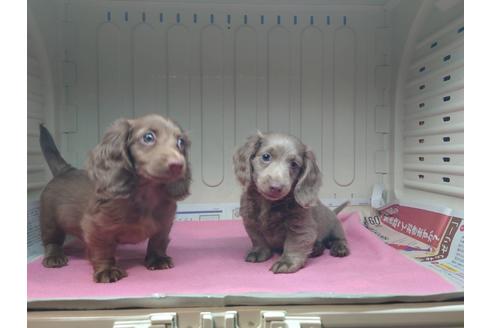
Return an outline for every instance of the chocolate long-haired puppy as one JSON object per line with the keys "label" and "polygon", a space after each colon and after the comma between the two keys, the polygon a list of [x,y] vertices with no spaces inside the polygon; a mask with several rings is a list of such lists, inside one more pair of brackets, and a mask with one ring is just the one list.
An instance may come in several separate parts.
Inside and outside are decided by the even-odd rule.
{"label": "chocolate long-haired puppy", "polygon": [[166,252],[169,241],[169,234],[176,211],[176,201],[185,198],[189,193],[191,174],[188,158],[189,140],[181,128],[174,122],[158,115],[150,115],[135,119],[119,119],[108,128],[99,144],[91,151],[87,164],[87,170],[76,169],[67,163],[61,156],[48,130],[40,125],[40,144],[45,158],[54,177],[48,184],[41,194],[41,233],[45,251],[43,265],[52,268],[65,266],[68,261],[62,250],[66,234],[74,235],[85,242],[88,257],[93,267],[93,279],[97,282],[115,282],[126,276],[125,270],[118,266],[115,260],[115,251],[118,244],[137,243],[149,238],[145,260],[145,266],[150,270],[173,268],[173,262]]}
{"label": "chocolate long-haired puppy", "polygon": [[302,268],[308,257],[320,256],[325,248],[329,248],[331,255],[341,257],[348,255],[349,250],[342,226],[336,216],[349,202],[346,202],[332,211],[321,203],[318,197],[318,192],[321,185],[321,174],[316,162],[314,153],[295,137],[283,134],[263,134],[259,133],[250,137],[236,152],[233,157],[235,174],[243,189],[240,205],[240,212],[245,227],[253,246],[246,256],[246,262],[263,262],[271,258],[274,252],[282,253],[281,257],[274,263],[270,270],[276,273],[292,273]]}

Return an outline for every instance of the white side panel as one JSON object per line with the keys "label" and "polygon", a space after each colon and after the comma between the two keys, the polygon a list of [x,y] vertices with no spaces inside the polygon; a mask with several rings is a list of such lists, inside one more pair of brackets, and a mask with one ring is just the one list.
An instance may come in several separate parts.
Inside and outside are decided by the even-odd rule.
{"label": "white side panel", "polygon": [[103,2],[74,0],[66,3],[67,18],[63,26],[68,25],[64,46],[70,65],[65,66],[66,75],[77,77],[66,89],[67,104],[63,109],[63,156],[79,167],[84,164],[87,152],[100,140],[102,133],[112,121],[120,117],[132,117],[152,112],[168,115],[187,130],[192,141],[191,160],[193,171],[192,194],[185,203],[209,203],[238,202],[240,190],[232,171],[232,153],[255,130],[285,132],[298,136],[315,152],[324,177],[320,198],[368,200],[374,183],[387,181],[383,176],[392,174],[380,163],[376,169],[374,157],[389,150],[380,134],[389,132],[375,127],[376,105],[386,105],[380,101],[381,78],[375,79],[376,66],[382,63],[374,53],[382,53],[388,35],[377,31],[384,23],[383,7],[376,5],[286,5],[281,7],[225,5],[220,8],[207,4],[174,4],[158,2],[118,1]]}
{"label": "white side panel", "polygon": [[355,135],[356,87],[356,68],[357,66],[355,56],[355,34],[353,30],[345,26],[335,31],[335,42],[334,40],[335,53],[334,64],[336,77],[334,87],[334,110],[335,110],[333,123],[334,153],[334,160],[335,160],[333,177],[336,183],[341,186],[348,186],[354,181],[355,175]]}
{"label": "white side panel", "polygon": [[167,80],[167,114],[181,124],[184,129],[188,130],[190,127],[190,75],[189,67],[190,63],[190,34],[187,28],[181,25],[173,25],[167,32],[167,66],[168,71]]}
{"label": "white side panel", "polygon": [[165,97],[163,95],[166,89],[163,82],[165,81],[162,74],[163,70],[165,50],[163,38],[159,38],[156,30],[149,24],[144,22],[135,27],[132,32],[133,62],[133,82],[134,106],[135,116],[140,116],[152,113],[159,113],[163,115],[167,114],[166,107],[164,101]]}
{"label": "white side panel", "polygon": [[224,68],[224,37],[222,29],[214,25],[209,25],[202,30],[201,35],[201,104],[202,126],[202,179],[204,184],[210,187],[215,187],[222,183],[224,176],[224,96],[224,78],[223,74]]}
{"label": "white side panel", "polygon": [[291,105],[290,101],[291,65],[291,58],[290,54],[291,50],[290,33],[285,27],[274,26],[268,33],[268,131],[274,132],[290,133],[290,119]]}
{"label": "white side panel", "polygon": [[235,74],[235,142],[237,144],[244,142],[249,135],[256,133],[258,112],[258,97],[257,86],[258,80],[257,76],[258,64],[258,49],[257,32],[250,26],[245,25],[239,27],[235,32],[234,64]]}
{"label": "white side panel", "polygon": [[[54,62],[50,56],[57,53],[56,44],[58,35],[44,35],[47,31],[51,32],[56,31],[52,22],[57,16],[57,6],[51,2],[47,3],[43,6],[29,2],[31,4],[28,9],[27,18],[27,116],[27,200],[37,200],[42,190],[51,177],[50,173],[39,146],[39,125],[42,124],[50,130],[56,142],[58,143],[57,125],[54,115],[56,111],[53,78],[53,70]],[[39,18],[37,14],[44,14],[45,16]]]}
{"label": "white side panel", "polygon": [[[401,158],[401,172],[396,172],[396,183],[402,188],[397,196],[401,199],[405,199],[418,202],[428,202],[437,203],[461,211],[463,207],[464,187],[464,101],[463,97],[464,83],[464,20],[459,8],[460,3],[446,13],[441,13],[435,7],[427,6],[426,17],[421,17],[426,23],[415,27],[416,41],[406,47],[411,51],[405,55],[410,58],[407,65],[400,68],[405,78],[399,89],[402,105],[399,109],[401,120],[396,124],[400,126],[401,148],[396,150]],[[438,16],[449,16],[447,21],[441,21]]]}
{"label": "white side panel", "polygon": [[321,170],[324,171],[323,160],[323,137],[321,132],[323,129],[323,79],[323,35],[319,28],[309,26],[301,33],[301,106],[300,110],[301,114],[301,139],[317,154],[318,164]]}

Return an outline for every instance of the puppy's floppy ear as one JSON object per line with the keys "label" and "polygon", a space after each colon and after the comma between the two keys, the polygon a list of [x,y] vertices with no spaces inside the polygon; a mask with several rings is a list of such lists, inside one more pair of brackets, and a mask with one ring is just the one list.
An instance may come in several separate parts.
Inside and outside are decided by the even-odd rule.
{"label": "puppy's floppy ear", "polygon": [[251,175],[252,171],[251,164],[251,160],[256,154],[260,146],[263,135],[258,130],[258,133],[249,137],[244,145],[243,145],[237,149],[233,156],[234,171],[237,179],[244,189],[247,189],[251,181]]}
{"label": "puppy's floppy ear", "polygon": [[135,184],[135,174],[131,155],[128,144],[131,137],[131,125],[129,120],[125,119],[119,119],[112,124],[106,131],[101,141],[91,152],[87,164],[87,168],[90,178],[94,181],[96,188],[96,193],[103,198],[115,198],[113,197],[123,198],[128,197]]}
{"label": "puppy's floppy ear", "polygon": [[321,186],[321,173],[317,165],[314,153],[310,150],[306,150],[304,156],[304,164],[299,178],[294,190],[294,196],[298,204],[303,207],[307,208],[315,205],[318,199],[318,193]]}
{"label": "puppy's floppy ear", "polygon": [[186,134],[183,134],[182,137],[184,141],[184,147],[182,151],[186,162],[186,171],[183,178],[173,182],[166,185],[166,190],[168,195],[172,198],[176,200],[182,200],[190,194],[189,189],[190,191],[190,186],[192,179],[191,171],[191,167],[189,159],[189,153],[191,142]]}

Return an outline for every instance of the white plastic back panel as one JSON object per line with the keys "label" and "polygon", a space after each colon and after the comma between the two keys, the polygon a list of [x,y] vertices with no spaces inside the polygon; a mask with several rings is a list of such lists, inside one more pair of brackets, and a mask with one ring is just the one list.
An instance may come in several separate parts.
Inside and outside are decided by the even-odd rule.
{"label": "white plastic back panel", "polygon": [[66,104],[62,109],[63,155],[77,166],[83,166],[88,151],[98,142],[107,126],[118,117],[134,117],[154,112],[174,118],[188,131],[192,141],[191,159],[194,179],[189,203],[237,202],[240,190],[232,172],[232,155],[235,149],[257,130],[284,132],[298,136],[315,151],[324,176],[321,198],[368,200],[374,182],[385,183],[389,168],[385,160],[388,156],[384,135],[390,133],[388,104],[383,95],[388,86],[389,67],[385,61],[388,51],[388,35],[384,20],[384,11],[380,2],[347,4],[295,5],[287,1],[281,6],[225,4],[220,6],[188,1],[179,4],[132,1],[72,1],[64,3],[66,16],[59,24],[66,34],[62,47],[67,59],[75,68],[75,82],[68,87]]}
{"label": "white plastic back panel", "polygon": [[[404,89],[404,105],[402,117],[403,159],[402,165],[403,175],[401,179],[404,189],[404,194],[399,196],[416,201],[445,205],[462,211],[464,192],[464,100],[463,96],[464,84],[464,20],[461,12],[459,16],[433,29],[425,26],[420,27],[420,35],[415,45],[413,56],[407,71],[407,77]],[[443,13],[436,6],[427,13],[429,21]],[[459,12],[459,8],[454,8],[454,12]],[[451,10],[448,15],[454,14]]]}

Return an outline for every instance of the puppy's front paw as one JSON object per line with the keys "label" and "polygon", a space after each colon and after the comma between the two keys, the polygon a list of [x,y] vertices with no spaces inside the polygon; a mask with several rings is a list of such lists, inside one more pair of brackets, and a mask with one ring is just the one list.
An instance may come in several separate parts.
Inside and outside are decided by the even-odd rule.
{"label": "puppy's front paw", "polygon": [[44,258],[42,263],[44,267],[49,268],[57,268],[65,266],[68,262],[68,258],[64,255],[60,255],[54,255],[48,256]]}
{"label": "puppy's front paw", "polygon": [[127,275],[126,271],[118,267],[114,266],[110,267],[108,267],[99,271],[95,272],[94,273],[94,281],[98,283],[110,283],[118,281],[127,276]]}
{"label": "puppy's front paw", "polygon": [[248,252],[245,259],[246,262],[253,262],[253,263],[266,261],[272,257],[272,253],[270,249],[266,248],[254,248]]}
{"label": "puppy's front paw", "polygon": [[145,261],[145,265],[147,269],[152,270],[156,270],[169,269],[174,267],[174,265],[171,257],[167,256],[160,256],[154,255],[156,256],[150,256],[146,257]]}
{"label": "puppy's front paw", "polygon": [[344,257],[350,254],[350,251],[345,241],[334,241],[330,246],[330,253],[332,256],[339,257]]}
{"label": "puppy's front paw", "polygon": [[274,263],[270,269],[273,273],[292,273],[297,271],[303,267],[303,263],[298,263],[287,257],[281,257],[278,261]]}

